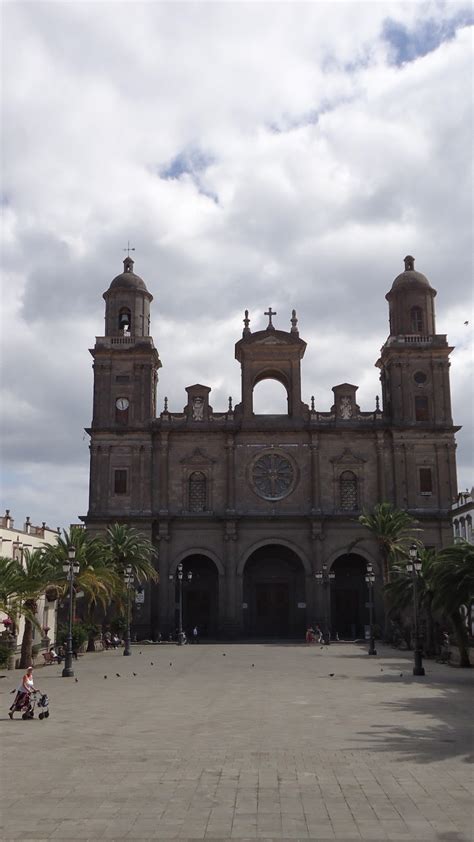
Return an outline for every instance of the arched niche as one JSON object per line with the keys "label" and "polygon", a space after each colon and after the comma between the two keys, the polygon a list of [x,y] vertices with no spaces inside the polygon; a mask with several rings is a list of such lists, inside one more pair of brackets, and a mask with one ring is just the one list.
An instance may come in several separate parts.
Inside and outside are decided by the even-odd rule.
{"label": "arched niche", "polygon": [[265,373],[256,378],[254,383],[252,395],[252,408],[255,415],[289,415],[289,399],[288,386],[285,377],[280,373],[275,373]]}

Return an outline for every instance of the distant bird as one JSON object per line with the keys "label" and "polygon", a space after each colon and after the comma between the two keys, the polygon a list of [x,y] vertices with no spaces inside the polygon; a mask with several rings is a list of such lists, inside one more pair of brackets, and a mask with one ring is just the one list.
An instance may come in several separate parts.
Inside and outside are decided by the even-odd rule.
{"label": "distant bird", "polygon": [[150,665],[153,666],[154,666],[154,662],[150,662]]}
{"label": "distant bird", "polygon": [[329,676],[330,677],[334,677],[335,674],[334,673],[330,673]]}
{"label": "distant bird", "polygon": [[122,676],[118,673],[116,673],[117,678],[118,677],[120,677]]}
{"label": "distant bird", "polygon": [[380,670],[382,673],[384,671],[382,667],[381,666]]}
{"label": "distant bird", "polygon": [[400,677],[403,677],[403,673],[400,673]]}
{"label": "distant bird", "polygon": [[254,667],[255,665],[256,664],[252,663],[251,666]]}
{"label": "distant bird", "polygon": [[320,649],[324,649],[324,648],[321,644]]}
{"label": "distant bird", "polygon": [[226,655],[226,653],[222,653],[223,657],[227,656]]}
{"label": "distant bird", "polygon": [[107,679],[107,675],[104,675],[104,679]]}
{"label": "distant bird", "polygon": [[469,323],[469,321],[464,321],[464,325],[468,325]]}
{"label": "distant bird", "polygon": [[132,674],[135,678],[137,675],[134,671]]}
{"label": "distant bird", "polygon": [[78,679],[76,677],[75,679],[75,683],[78,683]]}
{"label": "distant bird", "polygon": [[141,655],[142,653],[140,650],[139,654]]}
{"label": "distant bird", "polygon": [[169,666],[171,667],[172,666],[172,662],[169,662]]}

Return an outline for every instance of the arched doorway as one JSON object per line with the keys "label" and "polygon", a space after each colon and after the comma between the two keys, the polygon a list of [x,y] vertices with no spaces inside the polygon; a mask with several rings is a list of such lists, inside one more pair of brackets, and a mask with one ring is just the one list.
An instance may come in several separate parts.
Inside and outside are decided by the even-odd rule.
{"label": "arched doorway", "polygon": [[[215,637],[217,633],[218,617],[218,572],[213,561],[205,555],[194,554],[188,556],[182,560],[183,566],[183,628],[190,640],[194,626],[198,627],[200,637]],[[179,626],[179,614],[176,608],[175,628]],[[176,588],[176,607],[179,603],[179,592],[177,583]],[[188,581],[187,573],[192,571],[192,580]]]}
{"label": "arched doorway", "polygon": [[252,553],[245,565],[243,579],[243,623],[244,633],[253,637],[303,637],[305,628],[305,572],[302,562],[295,552],[286,546],[275,544],[271,544],[259,548]]}
{"label": "arched doorway", "polygon": [[337,633],[341,639],[353,639],[364,636],[365,626],[368,622],[368,611],[366,607],[367,596],[367,586],[365,582],[366,560],[354,552],[339,557],[332,565],[331,570],[335,575],[331,588],[331,624],[333,636]]}

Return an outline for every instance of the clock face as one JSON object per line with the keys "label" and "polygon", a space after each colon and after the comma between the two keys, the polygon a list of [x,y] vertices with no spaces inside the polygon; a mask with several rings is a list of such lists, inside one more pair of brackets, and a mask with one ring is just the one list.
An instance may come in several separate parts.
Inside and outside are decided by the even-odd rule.
{"label": "clock face", "polygon": [[129,400],[126,398],[118,398],[116,401],[116,408],[119,410],[123,410],[121,411],[128,409],[129,405]]}

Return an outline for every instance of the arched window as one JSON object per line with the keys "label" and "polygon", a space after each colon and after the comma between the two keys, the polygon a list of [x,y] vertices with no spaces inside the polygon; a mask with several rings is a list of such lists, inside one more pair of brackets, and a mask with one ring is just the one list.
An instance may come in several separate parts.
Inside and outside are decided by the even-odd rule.
{"label": "arched window", "polygon": [[204,473],[200,471],[191,472],[189,479],[189,510],[192,512],[201,512],[206,510],[207,495],[206,492],[206,477]]}
{"label": "arched window", "polygon": [[284,385],[274,378],[265,378],[256,384],[253,391],[253,410],[254,414],[263,415],[288,415],[288,396],[287,391]]}
{"label": "arched window", "polygon": [[460,537],[464,539],[466,539],[466,534],[465,521],[464,517],[460,517]]}
{"label": "arched window", "polygon": [[454,530],[454,534],[456,538],[459,537],[459,522],[458,520],[454,520],[453,522]]}
{"label": "arched window", "polygon": [[127,308],[121,308],[119,314],[119,331],[124,334],[130,334],[131,330],[131,311]]}
{"label": "arched window", "polygon": [[423,312],[420,307],[416,306],[411,309],[411,325],[412,333],[417,334],[423,333]]}
{"label": "arched window", "polygon": [[471,543],[473,542],[472,523],[472,519],[471,515],[468,514],[466,518],[466,540]]}
{"label": "arched window", "polygon": [[355,511],[358,507],[357,482],[357,478],[352,471],[343,471],[340,476],[340,507],[344,510]]}

